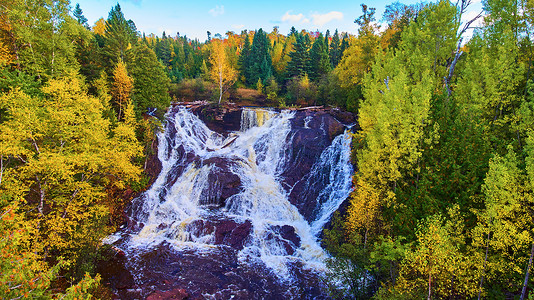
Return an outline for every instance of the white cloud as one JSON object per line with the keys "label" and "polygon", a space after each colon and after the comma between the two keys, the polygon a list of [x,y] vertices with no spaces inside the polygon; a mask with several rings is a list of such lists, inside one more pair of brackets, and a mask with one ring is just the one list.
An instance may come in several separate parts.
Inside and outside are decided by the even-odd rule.
{"label": "white cloud", "polygon": [[335,11],[331,11],[331,12],[324,14],[317,14],[319,13],[312,14],[313,24],[316,25],[321,26],[334,20],[342,20],[343,18],[343,13]]}
{"label": "white cloud", "polygon": [[216,7],[209,10],[209,14],[210,14],[214,17],[221,15],[223,15],[225,11],[224,10],[224,6],[222,5],[216,5]]}
{"label": "white cloud", "polygon": [[245,26],[246,25],[240,24],[233,24],[231,27],[237,30],[243,29]]}
{"label": "white cloud", "polygon": [[301,13],[299,14],[291,14],[291,11],[287,11],[282,17],[282,21],[284,22],[288,22],[297,23],[301,21],[302,20],[307,20],[303,17],[305,16]]}

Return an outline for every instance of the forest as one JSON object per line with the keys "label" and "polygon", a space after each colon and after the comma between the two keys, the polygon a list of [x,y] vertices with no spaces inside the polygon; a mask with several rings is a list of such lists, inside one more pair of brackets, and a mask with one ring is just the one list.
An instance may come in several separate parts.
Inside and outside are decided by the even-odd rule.
{"label": "forest", "polygon": [[[444,0],[414,5],[391,3],[382,16],[375,16],[375,8],[362,4],[361,16],[354,16],[358,34],[300,31],[294,28],[286,35],[274,27],[270,33],[261,28],[208,36],[205,42],[172,33],[159,35],[140,33],[118,4],[92,26],[88,24],[81,7],[66,0],[0,0],[0,294],[3,299],[55,298],[80,299],[110,297],[94,267],[103,250],[102,239],[122,225],[123,211],[134,195],[146,189],[150,180],[145,170],[155,137],[170,101],[208,100],[217,106],[227,101],[254,103],[281,108],[316,105],[334,106],[357,114],[359,129],[353,133],[354,190],[346,211],[335,216],[332,227],[324,232],[322,243],[331,256],[325,282],[333,298],[414,299],[533,299],[531,271],[534,250],[534,86],[532,77],[534,24],[534,2],[529,0],[483,0],[484,11],[469,21],[463,19],[472,0]],[[465,36],[477,24],[472,37]]]}

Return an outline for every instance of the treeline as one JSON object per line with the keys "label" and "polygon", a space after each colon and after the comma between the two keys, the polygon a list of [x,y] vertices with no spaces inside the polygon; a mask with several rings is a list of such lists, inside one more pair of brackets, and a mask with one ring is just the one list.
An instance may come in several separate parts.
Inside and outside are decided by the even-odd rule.
{"label": "treeline", "polygon": [[[143,36],[142,42],[154,50],[158,58],[165,66],[169,77],[174,85],[171,89],[172,93],[178,100],[182,99],[239,97],[235,91],[239,88],[255,89],[272,105],[290,105],[329,104],[347,107],[346,94],[353,92],[352,88],[342,87],[338,79],[332,72],[341,60],[343,51],[348,48],[350,37],[345,33],[341,34],[336,30],[332,36],[328,30],[324,35],[319,32],[298,31],[293,27],[289,34],[283,36],[275,26],[270,34],[261,29],[254,31],[244,30],[239,34],[229,31],[223,36],[217,34],[212,38],[208,31],[208,41],[202,43],[197,40],[191,40],[184,36],[168,36],[164,31],[161,38],[155,35]],[[225,81],[222,95],[218,86],[219,76]],[[340,90],[339,94],[331,94],[334,86]],[[357,98],[352,98],[353,107]]]}
{"label": "treeline", "polygon": [[[410,299],[532,299],[532,283],[531,269],[534,252],[534,118],[532,70],[534,7],[531,1],[485,0],[483,14],[468,21],[462,21],[467,14],[469,1],[442,1],[409,8],[398,4],[389,7],[390,25],[400,29],[393,34],[389,47],[379,47],[386,33],[379,34],[372,23],[365,27],[365,21],[373,17],[370,10],[359,19],[364,23],[359,35],[345,52],[341,64],[346,63],[347,74],[359,74],[363,96],[358,109],[360,131],[354,135],[354,156],[359,170],[354,175],[355,186],[347,213],[336,218],[334,229],[325,231],[324,244],[335,257],[331,262],[332,270],[328,283],[334,296],[341,298]],[[480,23],[469,42],[464,40],[467,28]],[[358,63],[367,64],[368,68],[356,69]]]}

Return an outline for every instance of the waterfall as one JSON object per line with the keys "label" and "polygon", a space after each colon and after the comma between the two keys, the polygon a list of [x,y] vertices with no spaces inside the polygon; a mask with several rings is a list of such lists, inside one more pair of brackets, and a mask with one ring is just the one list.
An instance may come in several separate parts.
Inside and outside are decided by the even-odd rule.
{"label": "waterfall", "polygon": [[261,108],[243,108],[241,118],[241,131],[243,132],[253,127],[261,127],[267,121],[277,114],[272,110]]}
{"label": "waterfall", "polygon": [[323,182],[324,186],[318,191],[317,202],[314,213],[315,218],[311,225],[312,231],[316,236],[319,235],[323,227],[330,218],[330,217],[339,207],[344,200],[349,196],[352,191],[352,175],[354,171],[350,162],[351,147],[350,149],[351,140],[350,131],[346,130],[343,134],[339,135],[333,140],[331,145],[322,153],[318,161],[314,165],[306,182],[306,186],[305,191],[308,193],[313,190],[317,182]]}
{"label": "waterfall", "polygon": [[[234,132],[226,136],[213,132],[196,116],[185,108],[175,108],[166,115],[167,121],[165,131],[158,134],[158,157],[162,163],[161,172],[150,189],[133,201],[128,213],[130,220],[138,225],[126,233],[120,233],[125,251],[153,248],[163,243],[170,245],[176,249],[197,249],[194,251],[208,251],[217,247],[231,246],[237,249],[238,260],[244,264],[255,261],[263,264],[281,278],[290,278],[291,274],[288,263],[298,262],[309,268],[320,271],[325,269],[324,260],[327,256],[318,241],[319,233],[332,214],[347,197],[351,190],[350,135],[348,131],[335,137],[316,160],[306,178],[305,197],[315,197],[314,221],[309,223],[289,200],[290,187],[284,187],[282,176],[292,158],[289,146],[292,136],[292,121],[296,112],[246,108],[242,111],[240,132]],[[309,130],[310,119],[306,118],[305,127]]]}

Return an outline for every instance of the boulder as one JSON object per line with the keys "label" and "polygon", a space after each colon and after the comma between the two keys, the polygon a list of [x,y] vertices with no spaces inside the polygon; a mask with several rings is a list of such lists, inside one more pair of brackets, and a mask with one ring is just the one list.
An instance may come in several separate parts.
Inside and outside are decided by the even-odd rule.
{"label": "boulder", "polygon": [[204,197],[203,204],[209,204],[216,205],[220,207],[224,206],[226,199],[240,192],[242,188],[242,183],[240,177],[230,171],[233,162],[226,158],[216,157],[211,158],[201,162],[202,165],[213,165],[212,171],[208,176],[209,185],[211,188]]}
{"label": "boulder", "polygon": [[209,129],[215,132],[225,135],[233,131],[239,131],[240,127],[241,115],[241,108],[232,104],[226,103],[220,106],[216,105],[206,105],[194,106],[190,108],[192,112],[200,118],[206,125]]}
{"label": "boulder", "polygon": [[289,255],[293,255],[296,249],[300,247],[301,243],[301,239],[300,238],[296,232],[294,227],[288,225],[284,225],[282,226],[276,226],[280,235],[281,240],[280,238],[279,242],[281,242],[285,249],[287,254]]}
{"label": "boulder", "polygon": [[215,230],[215,244],[226,245],[231,247],[237,250],[242,250],[247,239],[252,229],[252,225],[250,221],[246,221],[240,224],[232,220],[223,220],[217,226]]}

